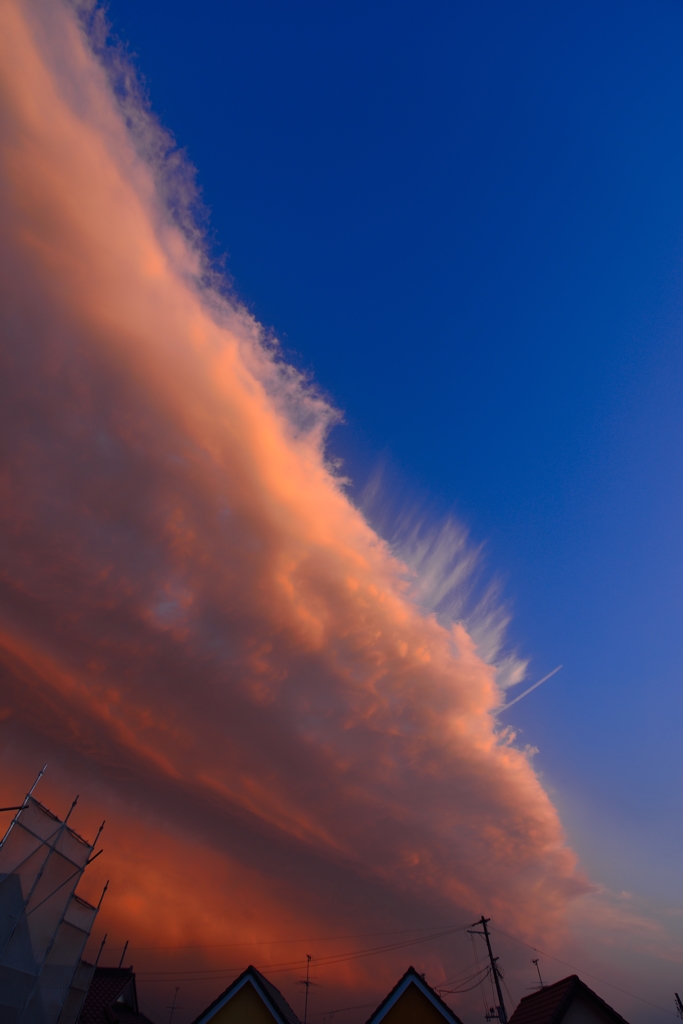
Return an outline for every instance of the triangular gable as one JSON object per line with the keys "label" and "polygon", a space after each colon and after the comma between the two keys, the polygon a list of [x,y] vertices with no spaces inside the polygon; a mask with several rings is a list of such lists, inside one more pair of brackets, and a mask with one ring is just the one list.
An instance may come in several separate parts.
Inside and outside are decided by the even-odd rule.
{"label": "triangular gable", "polygon": [[104,1024],[107,1020],[107,1009],[120,998],[128,999],[133,1009],[137,1011],[135,987],[135,977],[132,968],[95,967],[90,984],[79,1018],[79,1024]]}
{"label": "triangular gable", "polygon": [[401,1024],[404,1016],[418,1023],[419,1009],[414,1006],[415,998],[425,1006],[425,1017],[430,1016],[435,1023],[440,1019],[450,1024],[463,1024],[453,1011],[426,982],[423,977],[411,966],[370,1017],[366,1024],[379,1024],[387,1018],[386,1024],[391,1024],[391,1019],[395,1018],[395,1024]]}
{"label": "triangular gable", "polygon": [[135,1024],[151,1024],[148,1018],[139,1011],[136,987],[136,979],[132,967],[96,967],[81,961],[81,967],[86,969],[86,978],[88,968],[92,970],[91,978],[88,990],[77,1018],[63,1013],[59,1019],[60,1024],[68,1024],[76,1019],[78,1024]]}
{"label": "triangular gable", "polygon": [[560,1024],[575,1000],[583,1000],[591,1005],[603,1019],[615,1024],[627,1024],[624,1018],[591,989],[576,975],[572,975],[523,998],[510,1019],[509,1024]]}
{"label": "triangular gable", "polygon": [[[259,998],[277,1024],[300,1024],[299,1019],[279,991],[254,967],[250,965],[227,989],[196,1018],[193,1024],[207,1024],[217,1017],[229,1018],[229,1005],[234,1000],[242,1003],[246,995],[245,986],[249,986]],[[253,1024],[261,1024],[256,1019]]]}

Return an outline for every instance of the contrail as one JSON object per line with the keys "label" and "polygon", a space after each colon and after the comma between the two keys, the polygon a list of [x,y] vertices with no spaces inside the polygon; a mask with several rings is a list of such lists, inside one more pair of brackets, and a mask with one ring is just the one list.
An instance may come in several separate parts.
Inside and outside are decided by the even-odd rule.
{"label": "contrail", "polygon": [[564,665],[559,665],[549,673],[511,701],[508,703],[502,706],[496,711],[496,715],[512,706],[558,672]]}

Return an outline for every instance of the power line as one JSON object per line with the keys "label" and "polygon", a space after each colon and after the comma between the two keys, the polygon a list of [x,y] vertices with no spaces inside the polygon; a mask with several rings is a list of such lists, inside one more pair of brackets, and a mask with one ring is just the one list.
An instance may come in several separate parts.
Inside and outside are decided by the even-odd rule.
{"label": "power line", "polygon": [[439,995],[448,994],[465,994],[472,991],[476,988],[481,986],[486,977],[490,977],[490,968],[487,968],[487,972],[485,976],[479,979],[472,985],[466,988],[452,989],[438,989]]}
{"label": "power line", "polygon": [[494,930],[512,940],[561,964],[590,978],[608,986],[628,996],[670,1015],[675,1017],[677,1015],[650,1001],[586,971],[556,957],[513,936],[494,926]]}
{"label": "power line", "polygon": [[482,973],[486,968],[486,964],[482,967],[477,959],[475,962],[467,965],[451,977],[444,981],[441,987],[464,983],[469,979],[464,977],[468,972],[472,972],[471,976]]}
{"label": "power line", "polygon": [[[425,936],[397,943],[338,954],[333,954],[316,959],[316,966],[327,966],[393,951],[451,935],[459,931],[465,931],[467,926],[442,930]],[[224,968],[204,968],[199,970],[151,971],[138,973],[137,978],[142,981],[161,981],[171,975],[186,981],[195,980],[216,980],[224,975],[238,973],[244,968],[240,967],[226,967]],[[256,965],[259,969],[268,970],[273,974],[301,969],[306,964],[306,960],[298,959],[293,961]]]}
{"label": "power line", "polygon": [[[326,957],[316,958],[317,965],[329,965],[392,951],[446,936],[465,929],[461,928],[450,928],[430,935],[393,944],[340,954],[331,954]],[[227,967],[225,968],[205,968],[194,971],[177,970],[173,971],[159,971],[139,972],[138,977],[178,975],[221,974],[238,972],[243,968],[237,967]],[[292,961],[257,965],[259,969],[268,969],[275,972],[300,969],[307,961],[300,959]]]}
{"label": "power line", "polygon": [[[423,931],[432,931],[439,926],[431,925],[404,929],[357,933],[341,935],[317,937],[307,937],[292,939],[271,940],[267,939],[249,942],[222,943],[212,944],[197,944],[170,946],[134,946],[130,949],[140,952],[162,950],[208,949],[219,948],[237,948],[274,945],[279,944],[310,944],[314,942],[331,941],[337,941],[343,939],[371,937],[385,935],[400,935]],[[453,926],[457,931],[461,926]]]}
{"label": "power line", "polygon": [[377,1004],[375,1000],[371,1003],[359,1005],[333,1010],[319,1011],[309,1016],[314,1017],[322,1017],[329,1016],[331,1017],[338,1013],[342,1013],[354,1010],[366,1009],[371,1008],[375,1008]]}
{"label": "power line", "polygon": [[[484,989],[484,985],[483,983],[489,975],[488,973],[482,978],[482,982],[479,987],[482,1001],[483,1013],[484,1019],[488,1011]],[[475,936],[468,929],[468,934],[470,937],[473,952],[477,966],[479,968],[479,958]]]}
{"label": "power line", "polygon": [[[319,966],[328,966],[389,952],[441,938],[459,931],[467,931],[468,925],[439,930],[428,935],[409,939],[405,941],[342,954],[332,954],[315,960]],[[165,949],[199,949],[240,947],[324,941],[379,935],[398,935],[427,930],[425,927],[392,931],[386,931],[322,937],[315,939],[294,939],[244,943],[221,944],[201,946],[157,947],[136,947],[137,951]],[[143,983],[163,983],[170,976],[181,977],[184,982],[218,980],[226,975],[239,974],[244,966],[207,968],[195,971],[153,971],[137,973],[137,979]],[[518,943],[594,980],[671,1016],[677,1015],[642,997],[525,942],[495,926],[491,926],[493,930]],[[259,969],[269,970],[273,973],[282,973],[301,969],[307,962],[302,959],[292,961],[258,965]],[[481,973],[481,978],[472,987],[476,987],[488,978],[493,982],[490,969],[485,966],[470,977],[462,980],[459,985],[464,985]],[[452,994],[472,990],[458,988],[451,992],[440,985],[440,990]],[[479,963],[475,945],[473,940],[473,950],[475,954],[475,962]],[[348,1011],[365,1007],[347,1007]],[[445,984],[453,984],[457,976]],[[346,1010],[337,1010],[324,1013],[342,1012]],[[315,1018],[326,1014],[316,1013]]]}
{"label": "power line", "polygon": [[[483,983],[490,974],[491,969],[489,965],[484,965],[477,973],[470,976],[470,977],[459,982],[459,987],[455,988],[451,988],[439,986],[437,990],[440,994],[464,994],[483,984]],[[470,985],[470,981],[475,983]],[[470,986],[464,988],[461,986]]]}

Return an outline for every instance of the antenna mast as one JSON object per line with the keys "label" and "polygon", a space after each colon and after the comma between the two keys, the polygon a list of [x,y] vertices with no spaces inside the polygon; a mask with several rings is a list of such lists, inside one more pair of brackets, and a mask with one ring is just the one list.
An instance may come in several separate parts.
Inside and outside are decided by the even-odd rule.
{"label": "antenna mast", "polygon": [[307,954],[307,962],[305,988],[305,996],[304,1019],[304,1024],[307,1024],[307,1013],[308,999],[310,983],[310,965],[312,957],[311,955]]}
{"label": "antenna mast", "polygon": [[172,1024],[173,1017],[176,1010],[181,1008],[177,1004],[177,999],[179,991],[179,986],[176,986],[173,998],[172,1005],[168,1009],[170,1010],[169,1019],[169,1024]]}
{"label": "antenna mast", "polygon": [[545,987],[542,978],[539,965],[539,958],[531,960],[536,967],[538,973],[540,985],[541,989]]}
{"label": "antenna mast", "polygon": [[305,986],[305,998],[304,1009],[303,1024],[307,1024],[307,1016],[309,993],[310,987],[318,987],[317,983],[310,980],[310,968],[313,955],[307,954],[306,973],[306,978],[296,983]]}
{"label": "antenna mast", "polygon": [[470,931],[470,934],[475,934],[482,935],[485,939],[493,977],[495,983],[498,1000],[498,1005],[495,1010],[486,1015],[487,1020],[497,1019],[500,1024],[507,1024],[508,1019],[500,983],[502,976],[497,964],[498,958],[493,956],[489,933],[487,925],[491,920],[482,915],[481,919],[474,924],[481,925],[483,931]]}

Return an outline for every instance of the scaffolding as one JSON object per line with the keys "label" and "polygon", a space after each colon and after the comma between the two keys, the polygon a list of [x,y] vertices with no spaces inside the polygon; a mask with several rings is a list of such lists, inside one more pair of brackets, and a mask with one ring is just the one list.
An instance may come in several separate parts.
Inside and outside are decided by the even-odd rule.
{"label": "scaffolding", "polygon": [[82,962],[81,957],[101,903],[95,906],[78,897],[75,891],[86,867],[93,858],[93,852],[102,830],[102,825],[93,843],[89,843],[68,826],[68,819],[77,801],[62,821],[32,796],[44,768],[17,812],[0,844],[0,1024],[62,1024],[74,1024],[83,1002],[94,968]]}

